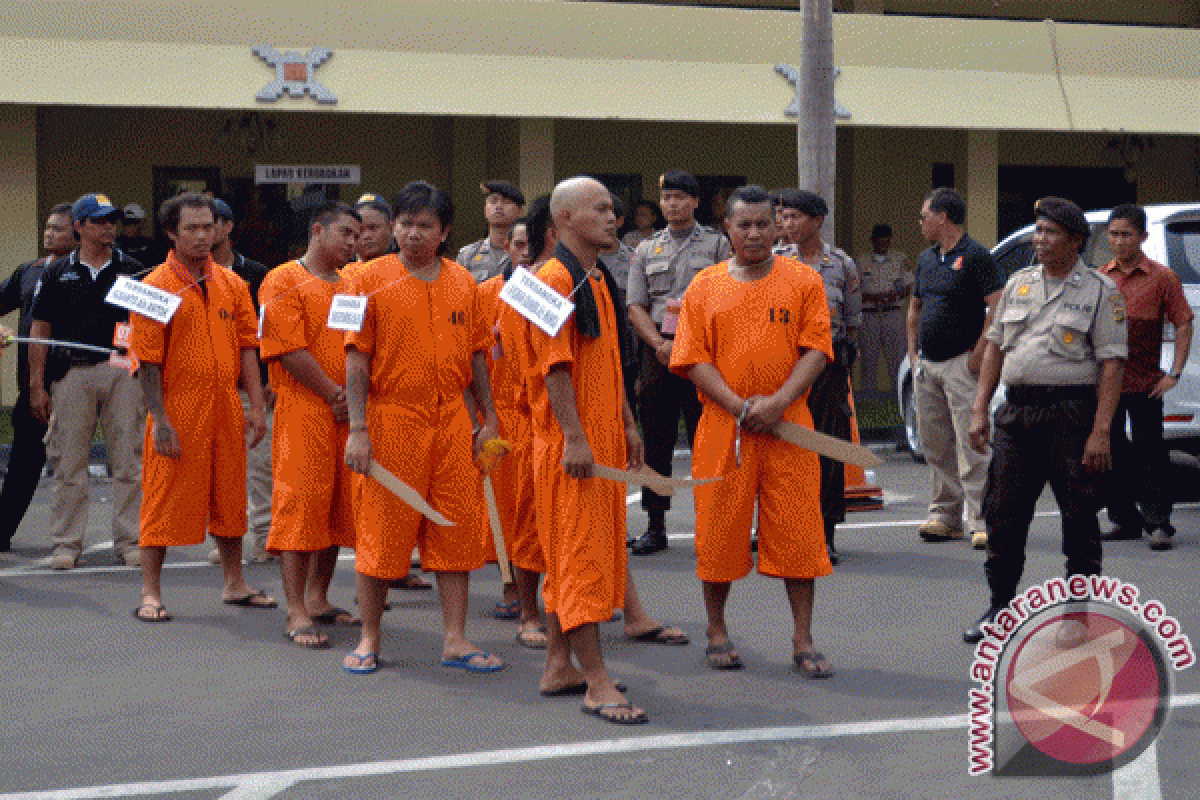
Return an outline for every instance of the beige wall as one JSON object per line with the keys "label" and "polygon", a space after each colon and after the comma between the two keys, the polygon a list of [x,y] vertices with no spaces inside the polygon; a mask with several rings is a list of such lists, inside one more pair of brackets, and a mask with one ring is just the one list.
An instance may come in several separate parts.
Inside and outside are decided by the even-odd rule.
{"label": "beige wall", "polygon": [[[0,175],[4,176],[0,183],[0,278],[7,277],[16,266],[37,256],[40,242],[36,179],[38,168],[35,108],[0,104]],[[0,354],[0,405],[13,405],[16,395],[16,347]],[[18,316],[12,313],[2,321],[15,332]]]}

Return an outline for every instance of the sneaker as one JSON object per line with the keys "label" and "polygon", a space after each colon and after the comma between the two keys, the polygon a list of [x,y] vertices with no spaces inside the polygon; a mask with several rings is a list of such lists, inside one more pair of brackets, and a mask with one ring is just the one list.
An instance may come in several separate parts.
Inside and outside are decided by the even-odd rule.
{"label": "sneaker", "polygon": [[988,533],[984,530],[980,530],[972,533],[971,538],[971,543],[974,550],[984,550],[987,548],[988,540]]}
{"label": "sneaker", "polygon": [[1165,528],[1155,528],[1149,535],[1148,545],[1151,550],[1162,551],[1173,549],[1173,545],[1170,534]]}
{"label": "sneaker", "polygon": [[67,550],[60,549],[53,552],[50,558],[49,563],[50,568],[56,570],[69,570],[76,568],[77,556],[73,553]]}
{"label": "sneaker", "polygon": [[928,542],[938,542],[956,540],[965,538],[963,531],[959,528],[953,528],[941,519],[935,518],[929,518],[917,528],[921,538]]}
{"label": "sneaker", "polygon": [[132,567],[141,567],[142,557],[140,548],[133,548],[117,556],[118,563],[123,563],[127,566]]}

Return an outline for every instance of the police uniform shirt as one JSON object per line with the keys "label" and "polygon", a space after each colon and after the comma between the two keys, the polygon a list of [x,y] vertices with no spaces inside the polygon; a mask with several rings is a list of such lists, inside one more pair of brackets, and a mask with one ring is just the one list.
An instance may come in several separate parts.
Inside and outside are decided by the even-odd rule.
{"label": "police uniform shirt", "polygon": [[634,253],[634,249],[621,242],[616,250],[606,253],[600,253],[598,257],[603,263],[613,277],[614,281],[621,296],[620,300],[623,306],[627,294],[628,278]]}
{"label": "police uniform shirt", "polygon": [[[50,323],[53,338],[108,348],[112,348],[116,323],[128,322],[129,314],[123,309],[105,302],[105,298],[119,275],[132,276],[144,270],[141,264],[114,248],[111,260],[94,277],[88,266],[80,262],[78,250],[46,267],[32,309],[33,319]],[[69,354],[72,365],[96,364],[107,360],[108,355],[73,349]]]}
{"label": "police uniform shirt", "polygon": [[733,254],[730,243],[724,235],[697,223],[683,240],[674,238],[669,228],[662,230],[640,243],[634,251],[629,270],[626,301],[628,305],[639,305],[647,308],[655,325],[661,327],[668,300],[678,300],[698,273],[707,267],[725,260]]}
{"label": "police uniform shirt", "polygon": [[470,272],[478,284],[505,272],[510,263],[510,258],[504,249],[494,247],[487,237],[464,247],[459,251],[456,261]]}
{"label": "police uniform shirt", "polygon": [[1114,281],[1079,260],[1060,283],[1047,277],[1041,264],[1017,272],[1009,279],[999,302],[993,324],[987,333],[988,340],[999,346],[1004,354],[1001,380],[1008,385],[1063,386],[1096,385],[1099,377],[1099,361],[1127,357],[1127,327],[1124,300]]}
{"label": "police uniform shirt", "polygon": [[[903,252],[890,250],[885,254],[881,255],[872,251],[861,255],[857,262],[861,284],[861,294],[892,294],[903,295],[913,282],[913,276],[906,268],[907,257]],[[899,307],[900,299],[889,302],[870,301],[868,308],[876,311],[891,310]]]}
{"label": "police uniform shirt", "polygon": [[860,328],[863,322],[862,307],[862,294],[858,271],[853,259],[839,248],[823,243],[823,252],[819,264],[812,265],[800,257],[798,245],[792,244],[777,245],[772,249],[773,254],[792,258],[813,268],[819,273],[824,283],[831,321],[831,333],[834,341],[847,338],[849,330]]}

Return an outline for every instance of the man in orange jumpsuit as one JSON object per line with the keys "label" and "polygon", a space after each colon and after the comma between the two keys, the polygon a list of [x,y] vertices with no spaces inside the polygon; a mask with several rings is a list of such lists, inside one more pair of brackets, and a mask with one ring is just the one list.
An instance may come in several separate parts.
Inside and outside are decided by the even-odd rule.
{"label": "man in orange jumpsuit", "polygon": [[[399,253],[375,260],[351,279],[353,293],[368,297],[362,329],[346,334],[349,435],[344,456],[350,469],[361,474],[354,479],[357,588],[363,622],[360,644],[344,658],[343,667],[353,673],[374,672],[379,666],[380,620],[388,583],[407,575],[414,542],[420,549],[423,568],[437,574],[444,619],[443,666],[488,673],[504,666],[496,656],[480,651],[465,636],[469,572],[484,565],[486,515],[476,463],[485,442],[497,436],[498,424],[490,390],[484,353],[490,345],[488,329],[479,308],[476,283],[466,270],[441,256],[454,211],[447,195],[423,181],[402,188],[394,205]],[[380,465],[421,494],[431,506],[455,525],[437,526],[367,475],[374,456]],[[474,432],[463,394],[469,389],[487,421]]]}
{"label": "man in orange jumpsuit", "polygon": [[270,380],[277,393],[273,448],[273,515],[267,543],[268,552],[280,552],[283,584],[288,606],[287,639],[302,647],[324,648],[329,640],[314,624],[358,625],[352,613],[332,605],[327,595],[340,547],[354,547],[354,530],[351,506],[351,475],[344,458],[347,422],[344,333],[326,326],[334,294],[349,294],[349,282],[340,272],[354,257],[360,222],[359,213],[345,204],[333,203],[319,209],[312,219],[309,244],[305,256],[271,270],[259,290],[262,303],[261,356],[269,362]]}
{"label": "man in orange jumpsuit", "polygon": [[[140,621],[162,622],[170,619],[161,601],[161,573],[166,547],[202,544],[207,529],[217,540],[224,576],[223,600],[225,604],[272,609],[277,604],[261,590],[252,590],[244,581],[241,568],[241,540],[247,525],[245,494],[246,453],[243,430],[251,432],[251,447],[257,446],[265,434],[265,416],[258,358],[254,309],[247,286],[233,271],[218,265],[210,258],[216,216],[212,200],[191,192],[167,200],[160,209],[160,222],[174,246],[166,261],[147,276],[144,282],[182,297],[182,302],[166,325],[139,314],[131,314],[133,351],[140,362],[139,376],[149,416],[145,433],[140,537],[143,582],[142,603],[133,613]],[[250,413],[245,416],[238,393],[239,375],[250,399]]]}
{"label": "man in orange jumpsuit", "polygon": [[783,579],[794,616],[793,659],[798,670],[810,678],[833,674],[825,657],[815,650],[810,632],[815,577],[832,573],[819,506],[820,481],[818,455],[775,438],[771,432],[782,419],[811,429],[813,424],[806,400],[807,391],[832,355],[829,313],[821,278],[816,271],[789,258],[771,255],[776,228],[769,195],[761,187],[746,186],[729,196],[727,220],[735,257],[703,270],[686,291],[670,367],[695,382],[702,395],[704,410],[697,432],[693,472],[696,479],[723,476],[723,480],[695,488],[697,572],[702,584],[708,619],[708,662],[713,669],[736,669],[742,663],[730,640],[724,613],[732,581],[745,577],[752,567],[751,534],[756,499],[759,507],[759,573]]}
{"label": "man in orange jumpsuit", "polygon": [[554,257],[537,272],[540,280],[576,304],[571,316],[553,338],[531,324],[527,328],[531,367],[527,372],[533,421],[536,522],[547,567],[543,592],[548,618],[549,643],[541,690],[578,684],[580,675],[570,660],[573,653],[578,660],[587,686],[583,711],[617,724],[646,723],[647,713],[629,703],[606,671],[597,628],[624,602],[626,569],[624,485],[593,477],[594,463],[636,469],[642,465],[642,442],[624,396],[618,326],[611,288],[596,264],[599,252],[611,248],[616,238],[615,217],[608,189],[594,179],[579,177],[559,183],[551,197],[550,208],[559,239]]}

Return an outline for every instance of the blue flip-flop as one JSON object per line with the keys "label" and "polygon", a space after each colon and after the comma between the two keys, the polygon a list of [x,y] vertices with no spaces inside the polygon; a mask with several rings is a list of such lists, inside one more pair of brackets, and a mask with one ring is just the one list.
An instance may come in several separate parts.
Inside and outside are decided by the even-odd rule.
{"label": "blue flip-flop", "polygon": [[471,663],[471,659],[482,657],[487,659],[491,654],[480,651],[476,651],[454,658],[442,658],[441,663],[442,667],[462,669],[469,672],[484,673],[489,673],[498,671],[504,668],[504,663],[493,666],[479,666]]}
{"label": "blue flip-flop", "polygon": [[[358,660],[357,666],[351,666],[343,663],[343,669],[347,672],[353,674],[369,674],[373,673],[379,669],[379,654],[375,652],[360,654],[356,652],[351,652],[347,656]],[[373,662],[368,666],[367,661]]]}

